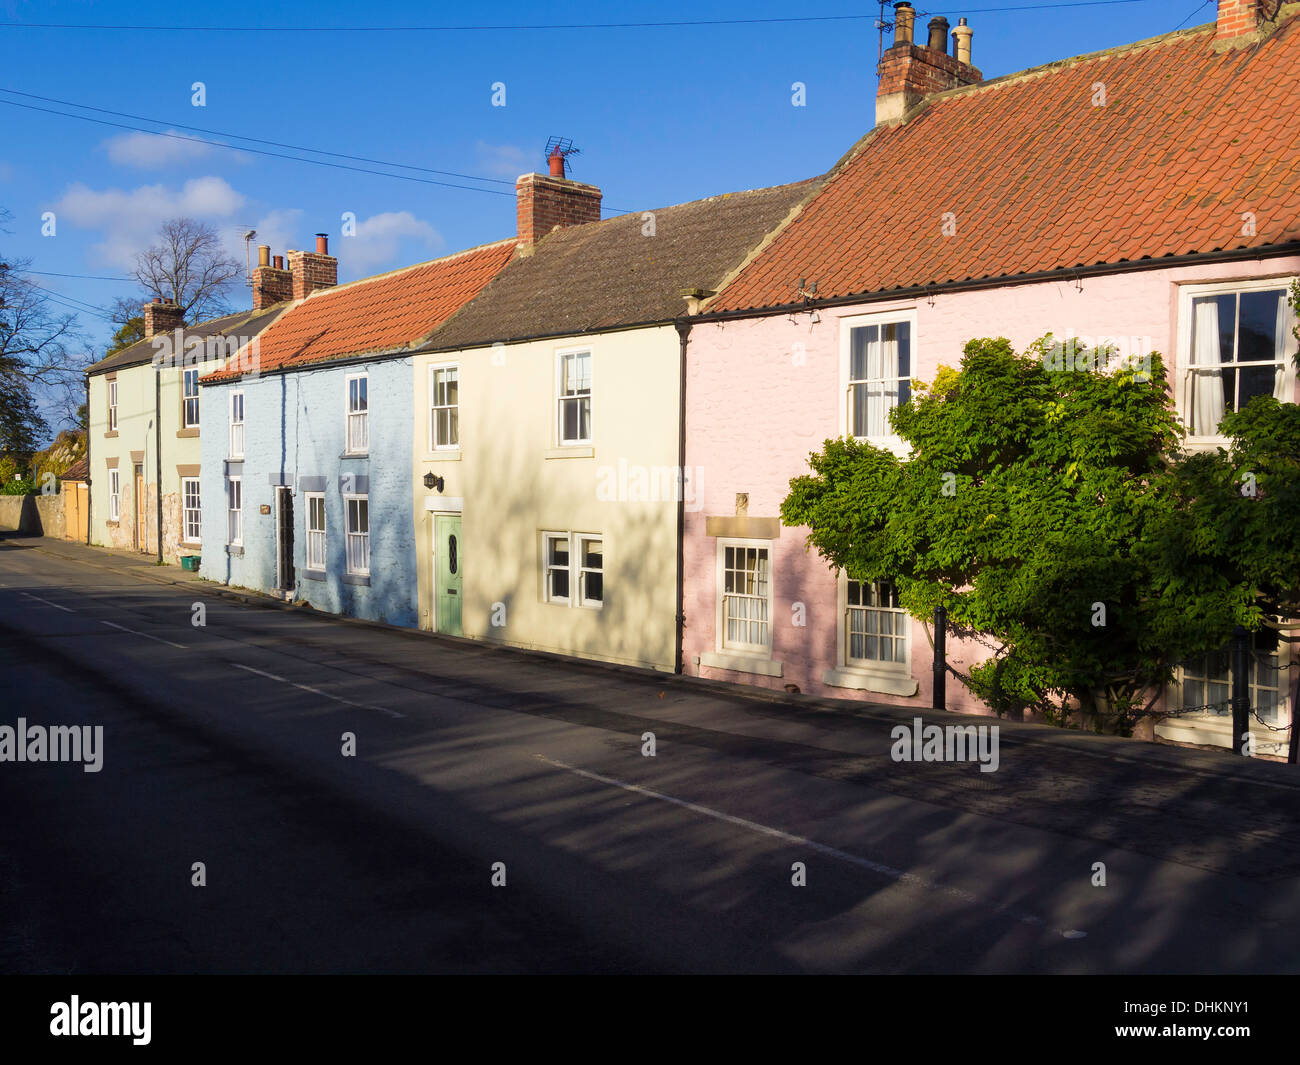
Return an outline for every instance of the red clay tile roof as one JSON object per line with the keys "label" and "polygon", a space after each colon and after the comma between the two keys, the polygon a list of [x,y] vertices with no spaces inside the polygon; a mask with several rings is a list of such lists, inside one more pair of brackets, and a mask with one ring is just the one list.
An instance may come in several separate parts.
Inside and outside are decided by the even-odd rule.
{"label": "red clay tile roof", "polygon": [[[867,295],[899,288],[1233,249],[1263,249],[1300,240],[1300,16],[1290,15],[1259,45],[1216,52],[1211,25],[934,96],[905,124],[874,129],[833,171],[820,193],[708,307],[707,311],[752,309],[795,303],[799,278],[818,282],[817,298]],[[944,213],[955,214],[957,236],[942,235]],[[1097,82],[1105,86],[1105,106],[1092,105]],[[1255,234],[1246,234],[1245,214],[1255,215]]]}
{"label": "red clay tile roof", "polygon": [[[428,334],[474,297],[511,260],[517,241],[510,239],[334,288],[318,290],[284,314],[259,338],[258,369],[262,372],[299,366],[351,355],[388,352],[404,348]],[[211,373],[201,380],[206,384],[228,381],[242,374],[234,368]]]}

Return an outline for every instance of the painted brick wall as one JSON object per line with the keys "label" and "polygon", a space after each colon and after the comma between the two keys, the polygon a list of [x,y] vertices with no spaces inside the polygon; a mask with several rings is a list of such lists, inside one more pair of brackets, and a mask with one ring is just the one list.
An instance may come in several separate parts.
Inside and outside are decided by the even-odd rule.
{"label": "painted brick wall", "polygon": [[[295,597],[317,609],[412,627],[416,626],[416,590],[411,478],[411,361],[389,360],[279,375],[201,389],[202,415],[206,428],[203,437],[203,486],[204,576],[227,584],[269,592],[276,587],[276,483],[293,487],[294,521]],[[370,518],[370,585],[346,583],[344,502],[339,480],[343,475],[368,479]],[[245,394],[245,458],[238,466],[243,478],[243,555],[227,554],[226,471],[229,448],[229,395],[240,388]],[[327,580],[305,578],[307,508],[301,478],[325,478]],[[369,373],[370,450],[367,458],[345,458],[345,376],[363,372]],[[271,506],[271,514],[260,514],[261,505]]]}
{"label": "painted brick wall", "polygon": [[[1179,285],[1300,273],[1300,258],[1258,263],[1148,271],[1122,276],[940,295],[929,300],[897,301],[821,310],[817,326],[805,314],[696,325],[690,337],[687,395],[687,465],[698,468],[702,508],[687,515],[685,553],[685,660],[688,673],[778,688],[793,683],[804,692],[921,706],[931,705],[932,657],[925,630],[918,621],[911,626],[912,674],[920,688],[912,699],[824,685],[822,671],[836,665],[838,642],[837,582],[826,563],[807,550],[804,531],[784,528],[773,546],[773,659],[783,663],[783,676],[771,677],[698,666],[696,656],[716,650],[717,540],[706,535],[706,517],[736,514],[736,493],[747,493],[749,517],[777,517],[790,480],[807,472],[807,455],[841,432],[840,319],[857,314],[908,309],[916,312],[918,325],[912,375],[929,381],[940,364],[958,366],[966,340],[982,336],[1007,336],[1019,350],[1046,333],[1145,338],[1145,344],[1175,362]],[[949,639],[949,659],[960,671],[988,656],[984,646]],[[982,711],[961,685],[950,679],[947,696],[951,707]],[[803,603],[807,627],[794,625],[794,603]]]}

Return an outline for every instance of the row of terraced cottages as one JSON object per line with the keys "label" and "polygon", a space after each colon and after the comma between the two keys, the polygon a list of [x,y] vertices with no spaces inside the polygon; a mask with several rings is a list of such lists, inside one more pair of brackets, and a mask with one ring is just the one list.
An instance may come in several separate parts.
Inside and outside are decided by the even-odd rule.
{"label": "row of terraced cottages", "polygon": [[[1300,26],[1295,6],[1272,15],[1247,0],[1222,0],[1217,23],[989,81],[971,64],[970,28],[932,20],[927,44],[917,44],[911,5],[896,4],[896,40],[881,62],[875,126],[823,177],[602,220],[600,189],[568,179],[562,157],[517,182],[517,232],[509,239],[342,286],[323,237],[314,254],[290,252],[288,269],[262,249],[250,314],[189,331],[241,342],[194,345],[214,361],[157,370],[134,348],[92,368],[92,536],[100,542],[199,555],[207,578],[307,602],[323,610],[524,648],[815,694],[929,706],[933,658],[925,625],[901,612],[889,584],[865,586],[829,569],[777,515],[789,483],[826,438],[849,434],[894,449],[887,412],[977,336],[1006,336],[1020,349],[1044,334],[1124,338],[1165,354],[1191,448],[1220,446],[1219,418],[1262,391],[1296,401],[1294,324],[1286,290],[1300,271]],[[1296,669],[1284,645],[1252,656],[1251,701],[1266,722],[1289,724]],[[1226,656],[1185,665],[1167,701],[1192,707],[1226,699],[1231,677]],[[1230,719],[1203,713],[1169,720],[1158,730],[1172,740],[1228,746]],[[159,417],[165,442],[161,499],[149,489],[150,434]],[[976,643],[948,642],[951,662],[963,670],[987,653]],[[150,346],[171,327],[165,305],[149,309]],[[966,691],[951,692],[950,706],[980,711]],[[1259,753],[1282,751],[1269,732]]]}

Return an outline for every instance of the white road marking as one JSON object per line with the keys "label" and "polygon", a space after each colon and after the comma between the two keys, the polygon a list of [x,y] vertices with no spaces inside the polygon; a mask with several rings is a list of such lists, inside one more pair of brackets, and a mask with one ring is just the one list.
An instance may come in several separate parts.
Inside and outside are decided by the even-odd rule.
{"label": "white road marking", "polygon": [[804,847],[852,865],[869,870],[894,880],[949,895],[967,903],[992,909],[1009,916],[1024,924],[1045,927],[1066,939],[1083,939],[1088,933],[1075,929],[1058,929],[1047,925],[1043,919],[954,887],[936,883],[918,876],[824,844],[705,806],[573,766],[541,755],[534,756],[550,765],[604,784],[669,803],[700,814],[777,839]]}
{"label": "white road marking", "polygon": [[177,649],[187,649],[186,645],[181,645],[152,635],[137,631],[115,623],[107,621],[101,621],[102,624],[147,639],[164,644]]}
{"label": "white road marking", "polygon": [[76,613],[74,610],[26,592],[21,593],[28,598],[32,599],[65,612]]}
{"label": "white road marking", "polygon": [[288,685],[310,693],[351,707],[376,711],[397,718],[404,718],[405,714],[386,708],[356,703],[309,686],[296,683],[285,678],[237,663],[231,663],[234,667],[280,683]]}

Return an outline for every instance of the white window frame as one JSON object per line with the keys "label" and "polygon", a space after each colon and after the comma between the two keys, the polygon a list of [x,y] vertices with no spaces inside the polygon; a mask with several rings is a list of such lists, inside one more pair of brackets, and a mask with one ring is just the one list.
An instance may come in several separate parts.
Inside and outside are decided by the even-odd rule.
{"label": "white window frame", "polygon": [[116,378],[107,381],[108,401],[108,432],[116,432],[118,427],[118,382]]}
{"label": "white window frame", "polygon": [[[574,605],[590,609],[602,609],[604,590],[604,549],[603,536],[599,534],[575,533],[574,538],[576,549],[571,556],[573,567],[573,572],[577,578],[577,600]],[[599,547],[601,562],[599,569],[583,565],[583,546],[594,542]],[[599,573],[601,578],[601,596],[596,600],[587,595],[587,576],[591,573]]]}
{"label": "white window frame", "polygon": [[229,446],[229,457],[233,459],[243,458],[245,443],[245,393],[241,390],[231,392],[229,403],[229,423],[230,427]]}
{"label": "white window frame", "polygon": [[[199,378],[202,370],[197,366],[182,368],[181,382],[182,386],[182,429],[200,428]],[[188,390],[191,379],[193,383],[193,391],[192,396]],[[193,407],[193,421],[190,417],[191,403]]]}
{"label": "white window frame", "polygon": [[[201,498],[201,479],[197,477],[181,477],[182,524],[182,542],[201,546],[202,513]],[[194,485],[194,506],[190,506],[189,487]],[[191,535],[191,517],[193,517],[194,527],[193,535]]]}
{"label": "white window frame", "polygon": [[[590,347],[557,350],[555,357],[554,397],[556,420],[556,446],[561,447],[591,446],[594,434],[594,348]],[[575,391],[570,397],[563,394],[564,370],[566,360],[583,356],[587,357],[589,369],[587,392]],[[588,434],[584,437],[566,438],[564,434],[564,412],[566,403],[579,403],[585,398],[587,402],[588,416]]]}
{"label": "white window frame", "polygon": [[[914,307],[840,318],[840,378],[839,427],[841,437],[851,435],[852,422],[850,412],[852,401],[852,330],[866,327],[905,323],[909,325],[910,344],[908,377],[897,380],[912,380],[918,376],[918,313]],[[882,435],[856,438],[878,447],[886,448],[900,455],[906,455],[910,449],[898,435],[891,432]]]}
{"label": "white window frame", "polygon": [[[839,609],[837,629],[839,642],[839,668],[846,671],[869,674],[878,673],[896,673],[902,675],[910,675],[912,647],[911,642],[911,618],[901,607],[865,607],[850,604],[849,597],[850,578],[841,570],[838,581]],[[902,636],[886,636],[886,638],[903,641],[904,656],[902,661],[850,657],[851,610],[864,610],[888,613],[902,619]],[[878,585],[885,582],[858,582]]]}
{"label": "white window frame", "polygon": [[[1294,274],[1270,277],[1204,284],[1179,285],[1178,298],[1177,376],[1175,383],[1176,405],[1178,417],[1188,432],[1185,443],[1190,446],[1215,447],[1227,442],[1221,434],[1193,434],[1194,413],[1190,407],[1195,394],[1192,379],[1194,375],[1193,364],[1194,301],[1201,298],[1282,289],[1289,295],[1290,288],[1297,278]],[[1292,351],[1283,360],[1284,389],[1289,397],[1294,395],[1296,378]]]}
{"label": "white window frame", "polygon": [[[345,376],[344,402],[345,406],[345,453],[357,455],[369,453],[369,377],[367,373],[349,374]],[[365,381],[365,407],[354,410],[352,403],[352,385],[353,381]],[[355,436],[363,437],[360,447],[355,446]],[[359,426],[359,432],[354,433],[354,426]]]}
{"label": "white window frame", "polygon": [[[343,494],[346,572],[351,575],[368,577],[370,573],[370,541],[369,498],[368,494],[355,493]],[[354,531],[352,527],[352,506],[354,502],[364,503],[366,510],[366,528],[364,532]],[[364,566],[357,565],[359,552],[363,557]]]}
{"label": "white window frame", "polygon": [[[1292,685],[1291,681],[1292,649],[1286,638],[1278,640],[1277,656],[1278,666],[1278,716],[1276,721],[1270,722],[1275,728],[1284,728],[1294,714],[1290,703]],[[1169,721],[1184,720],[1190,724],[1226,726],[1231,731],[1232,713],[1219,714],[1207,711],[1198,713],[1181,715]],[[1184,704],[1185,667],[1181,663],[1177,668],[1174,682],[1169,686],[1168,703],[1170,709],[1180,710]],[[1250,729],[1258,738],[1269,731],[1252,716],[1250,720]],[[1258,712],[1258,705],[1254,696],[1261,686],[1253,682],[1254,669],[1249,685],[1252,709]],[[1229,660],[1228,699],[1232,698],[1232,667],[1231,644],[1227,650]],[[1281,733],[1270,737],[1286,742],[1286,734]],[[1256,653],[1252,645],[1251,652],[1252,660]]]}
{"label": "white window frame", "polygon": [[227,530],[227,543],[232,546],[243,546],[242,534],[243,530],[242,515],[243,508],[242,489],[242,476],[228,476],[226,488]]}
{"label": "white window frame", "polygon": [[[717,652],[730,655],[749,656],[766,659],[771,657],[773,652],[774,602],[774,541],[766,539],[730,538],[718,538],[716,562],[716,607],[715,640]],[[730,642],[727,637],[727,620],[726,598],[733,593],[726,592],[726,553],[728,549],[754,549],[765,552],[767,556],[766,623],[767,638],[765,644],[757,644],[746,641]],[[761,597],[749,596],[756,599]]]}
{"label": "white window frame", "polygon": [[[328,524],[324,492],[307,492],[303,495],[305,507],[305,569],[323,572],[327,567],[327,532]],[[313,528],[313,505],[318,503],[321,522],[319,529]],[[313,545],[319,543],[319,557],[314,550]]]}
{"label": "white window frame", "polygon": [[116,522],[120,521],[120,470],[115,467],[109,470],[109,483],[110,487],[109,502],[110,521]]}
{"label": "white window frame", "polygon": [[[541,559],[543,602],[567,606],[571,605],[574,597],[573,572],[574,546],[572,533],[565,531],[549,531],[542,531],[542,555]],[[562,539],[567,543],[568,561],[563,566],[551,564],[551,543]],[[568,594],[562,596],[552,593],[551,572],[564,570],[568,578]]]}
{"label": "white window frame", "polygon": [[[452,451],[459,450],[459,402],[461,381],[458,363],[433,364],[429,367],[428,388],[429,416],[429,446],[431,451]],[[455,373],[457,389],[457,401],[453,404],[437,404],[437,381],[440,374],[450,373]],[[439,411],[451,411],[455,413],[455,438],[453,442],[441,444],[438,441],[438,415]]]}
{"label": "white window frame", "polygon": [[[541,561],[542,601],[550,604],[596,610],[602,609],[604,604],[604,583],[605,535],[601,533],[555,530],[543,530],[541,534]],[[582,565],[582,545],[596,542],[600,546],[601,564],[600,569]],[[565,540],[568,544],[568,564],[561,566],[550,564],[550,544],[556,540]],[[551,589],[551,572],[563,570],[568,576],[568,594],[564,596],[553,595]],[[587,595],[587,577],[588,573],[600,573],[602,580],[601,598],[595,600]]]}

